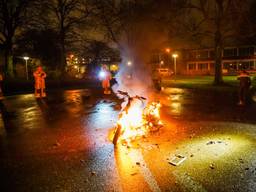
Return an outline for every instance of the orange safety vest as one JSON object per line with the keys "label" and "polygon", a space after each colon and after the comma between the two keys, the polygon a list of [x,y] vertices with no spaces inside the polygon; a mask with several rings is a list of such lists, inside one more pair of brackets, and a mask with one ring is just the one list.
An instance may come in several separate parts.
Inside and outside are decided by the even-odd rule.
{"label": "orange safety vest", "polygon": [[105,78],[102,80],[102,87],[105,88],[109,88],[110,86],[110,81],[112,77],[111,78],[111,73],[108,71],[104,71],[106,74]]}
{"label": "orange safety vest", "polygon": [[44,71],[38,72],[40,71],[35,71],[33,74],[33,75],[35,79],[35,89],[45,89],[45,83],[46,73]]}

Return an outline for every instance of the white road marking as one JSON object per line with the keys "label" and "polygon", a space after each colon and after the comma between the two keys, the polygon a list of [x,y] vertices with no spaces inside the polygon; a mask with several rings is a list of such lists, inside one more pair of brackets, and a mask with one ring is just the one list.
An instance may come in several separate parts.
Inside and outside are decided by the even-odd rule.
{"label": "white road marking", "polygon": [[176,179],[179,183],[181,187],[182,187],[184,191],[195,192],[207,192],[207,190],[199,183],[194,180],[188,175],[185,173],[177,171],[174,171],[173,174],[175,175]]}
{"label": "white road marking", "polygon": [[144,178],[147,183],[152,191],[155,192],[161,192],[161,190],[158,185],[156,180],[155,179],[153,175],[150,171],[148,167],[147,167],[142,154],[140,150],[135,150],[135,149],[130,152],[130,157],[131,159],[134,163],[139,162],[140,164],[140,171]]}

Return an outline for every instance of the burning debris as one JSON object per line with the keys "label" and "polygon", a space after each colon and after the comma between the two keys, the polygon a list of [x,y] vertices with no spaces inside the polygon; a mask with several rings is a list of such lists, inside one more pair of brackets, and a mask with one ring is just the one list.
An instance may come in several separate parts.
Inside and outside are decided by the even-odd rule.
{"label": "burning debris", "polygon": [[117,124],[113,140],[113,144],[116,145],[119,141],[126,145],[138,137],[145,137],[148,133],[158,131],[162,124],[160,117],[160,112],[159,112],[161,105],[159,102],[151,102],[146,104],[146,98],[138,96],[131,97],[127,92],[119,91],[118,92],[119,95],[123,96],[124,100],[125,100],[125,104],[120,114]]}

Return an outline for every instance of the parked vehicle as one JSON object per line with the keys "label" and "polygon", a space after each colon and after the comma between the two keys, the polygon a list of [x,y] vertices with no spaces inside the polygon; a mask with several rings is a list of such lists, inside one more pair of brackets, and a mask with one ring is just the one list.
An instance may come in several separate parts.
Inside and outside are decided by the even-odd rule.
{"label": "parked vehicle", "polygon": [[175,73],[173,71],[168,68],[157,68],[156,71],[161,77],[169,77],[173,75]]}

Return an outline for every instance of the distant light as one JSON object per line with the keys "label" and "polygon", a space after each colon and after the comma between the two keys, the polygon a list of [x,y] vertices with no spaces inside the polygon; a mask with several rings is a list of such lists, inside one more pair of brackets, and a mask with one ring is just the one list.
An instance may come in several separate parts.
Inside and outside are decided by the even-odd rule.
{"label": "distant light", "polygon": [[178,56],[178,54],[172,54],[173,59],[174,58],[177,58]]}
{"label": "distant light", "polygon": [[99,78],[101,78],[101,79],[105,77],[106,75],[107,74],[103,71],[100,71],[99,74]]}
{"label": "distant light", "polygon": [[131,66],[132,64],[131,60],[130,62],[129,60],[127,63],[128,66]]}
{"label": "distant light", "polygon": [[118,70],[118,66],[116,64],[112,64],[110,67],[110,70],[113,71],[117,71]]}
{"label": "distant light", "polygon": [[76,65],[73,67],[76,69],[79,67]]}
{"label": "distant light", "polygon": [[164,61],[160,61],[160,64],[164,64]]}
{"label": "distant light", "polygon": [[170,48],[166,48],[165,51],[168,53],[170,53]]}
{"label": "distant light", "polygon": [[26,56],[22,58],[27,61],[28,59],[29,61],[29,57]]}

